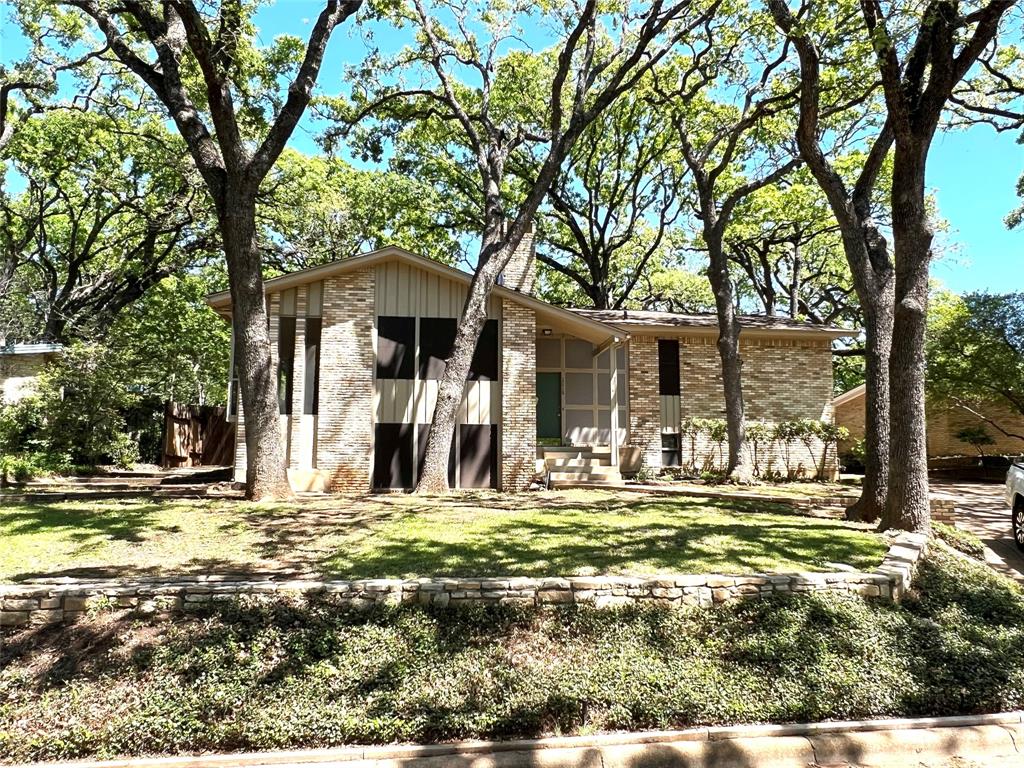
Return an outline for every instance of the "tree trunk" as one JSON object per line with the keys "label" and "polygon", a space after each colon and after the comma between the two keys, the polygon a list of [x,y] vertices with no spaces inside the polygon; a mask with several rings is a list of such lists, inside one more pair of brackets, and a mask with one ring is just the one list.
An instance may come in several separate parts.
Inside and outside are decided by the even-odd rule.
{"label": "tree trunk", "polygon": [[890,464],[888,497],[880,529],[927,531],[930,527],[930,518],[925,411],[925,342],[929,271],[933,233],[924,204],[925,164],[926,151],[912,142],[905,148],[898,140],[894,161],[892,205],[895,267],[895,302],[892,349],[889,361],[890,399],[891,413],[900,416],[890,423]]}
{"label": "tree trunk", "polygon": [[737,319],[734,287],[729,274],[728,262],[723,249],[721,239],[714,233],[705,233],[710,260],[708,273],[715,299],[719,333],[717,345],[721,361],[728,436],[728,453],[727,474],[732,481],[750,484],[754,478],[753,470],[745,451],[745,419],[742,383],[742,361],[739,344],[741,328]]}
{"label": "tree trunk", "polygon": [[292,492],[287,478],[277,396],[277,372],[273,366],[260,256],[256,243],[254,198],[240,193],[225,193],[224,205],[220,206],[219,221],[227,263],[232,301],[232,320],[235,339],[236,360],[244,416],[247,463],[246,472],[246,498],[254,500],[290,497]]}
{"label": "tree trunk", "polygon": [[853,521],[874,522],[884,514],[888,488],[890,415],[889,390],[889,360],[892,341],[893,315],[891,280],[890,274],[876,294],[861,299],[865,320],[866,341],[865,346],[865,471],[861,494],[858,500],[846,510],[846,518]]}

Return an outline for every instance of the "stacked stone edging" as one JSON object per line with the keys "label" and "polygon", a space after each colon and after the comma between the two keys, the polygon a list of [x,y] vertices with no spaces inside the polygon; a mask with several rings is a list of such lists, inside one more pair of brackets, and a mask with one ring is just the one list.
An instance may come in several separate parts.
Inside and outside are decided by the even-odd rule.
{"label": "stacked stone edging", "polygon": [[44,625],[73,621],[90,609],[106,607],[137,610],[144,613],[174,614],[210,602],[245,597],[322,595],[343,606],[363,607],[375,604],[419,603],[441,606],[474,603],[507,603],[534,606],[585,604],[600,608],[638,604],[653,604],[676,607],[713,605],[734,600],[753,599],[774,593],[839,592],[898,602],[909,586],[917,563],[927,547],[927,536],[903,532],[895,537],[879,568],[871,572],[843,571],[751,574],[747,575],[684,574],[643,577],[613,576],[372,579],[346,581],[276,580],[244,580],[228,576],[203,576],[122,580],[10,584],[0,586],[0,626]]}

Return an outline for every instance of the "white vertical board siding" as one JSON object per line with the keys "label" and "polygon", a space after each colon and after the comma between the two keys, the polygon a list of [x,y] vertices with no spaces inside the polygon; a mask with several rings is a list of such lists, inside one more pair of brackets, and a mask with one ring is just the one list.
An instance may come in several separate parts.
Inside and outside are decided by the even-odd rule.
{"label": "white vertical board siding", "polygon": [[660,415],[661,431],[664,433],[676,433],[680,432],[681,418],[680,395],[660,395]]}
{"label": "white vertical board siding", "polygon": [[[438,317],[459,318],[465,302],[468,287],[458,282],[403,262],[393,261],[376,266],[376,315],[414,317]],[[500,301],[494,297],[489,300],[487,315],[488,319],[498,319],[500,315]]]}

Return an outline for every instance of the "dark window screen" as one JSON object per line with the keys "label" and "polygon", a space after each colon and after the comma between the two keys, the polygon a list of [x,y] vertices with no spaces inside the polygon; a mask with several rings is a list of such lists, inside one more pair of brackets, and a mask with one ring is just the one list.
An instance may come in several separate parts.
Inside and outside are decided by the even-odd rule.
{"label": "dark window screen", "polygon": [[486,321],[475,349],[469,376],[469,380],[481,380],[496,381],[498,377],[498,325],[497,320],[492,319]]}
{"label": "dark window screen", "polygon": [[406,489],[413,487],[413,454],[412,437],[414,424],[380,423],[375,426],[373,481],[373,489]]}
{"label": "dark window screen", "polygon": [[671,467],[676,467],[681,466],[681,460],[680,437],[679,433],[664,433],[661,435],[662,451],[662,466]]}
{"label": "dark window screen", "polygon": [[679,340],[670,340],[660,339],[658,343],[659,383],[659,395],[680,395]]}
{"label": "dark window screen", "polygon": [[421,379],[440,379],[444,373],[446,360],[451,354],[457,329],[457,320],[453,318],[429,318],[425,317],[420,319],[420,350],[419,371]]}
{"label": "dark window screen", "polygon": [[[420,318],[420,379],[441,379],[445,369],[445,362],[452,353],[457,329],[457,320],[453,318]],[[498,322],[492,319],[485,322],[476,346],[472,360],[468,379],[497,381],[498,377]]]}
{"label": "dark window screen", "polygon": [[460,470],[459,474],[460,488],[497,488],[497,427],[493,425],[480,425],[464,424],[459,427],[460,436],[459,457]]}
{"label": "dark window screen", "polygon": [[414,373],[415,317],[380,316],[377,322],[378,342],[376,376],[380,379],[412,379]]}
{"label": "dark window screen", "polygon": [[318,415],[320,369],[320,352],[322,325],[322,318],[315,317],[305,318],[305,360],[304,403],[303,414]]}
{"label": "dark window screen", "polygon": [[293,380],[296,330],[296,317],[279,317],[278,347],[278,390],[279,410],[281,414],[290,415],[292,411]]}

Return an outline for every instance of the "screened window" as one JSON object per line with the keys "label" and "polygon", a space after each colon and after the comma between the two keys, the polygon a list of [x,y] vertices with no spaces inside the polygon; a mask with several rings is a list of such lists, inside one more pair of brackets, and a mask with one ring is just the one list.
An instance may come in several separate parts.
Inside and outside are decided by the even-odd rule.
{"label": "screened window", "polygon": [[[419,368],[420,378],[426,380],[436,380],[441,378],[445,370],[447,360],[452,354],[457,328],[457,320],[453,318],[425,318],[420,318],[420,353]],[[469,374],[469,380],[498,380],[498,325],[496,320],[486,320],[474,351]]]}
{"label": "screened window", "polygon": [[304,400],[303,413],[309,415],[318,415],[320,370],[320,356],[322,325],[322,320],[318,317],[308,317],[305,321],[305,363]]}
{"label": "screened window", "polygon": [[414,375],[415,318],[409,317],[379,316],[378,321],[378,342],[376,376],[380,379],[412,379]]}
{"label": "screened window", "polygon": [[292,404],[296,325],[296,317],[279,317],[278,346],[278,390],[279,412],[285,415],[290,415],[292,411]]}
{"label": "screened window", "polygon": [[420,321],[420,348],[419,371],[420,378],[425,380],[430,379],[436,380],[442,378],[446,365],[446,361],[452,352],[457,326],[457,320],[453,318],[432,318],[422,317]]}
{"label": "screened window", "polygon": [[677,467],[681,465],[681,445],[680,434],[676,433],[662,433],[661,437],[662,447],[662,466],[671,467]]}
{"label": "screened window", "polygon": [[659,394],[665,396],[680,396],[679,341],[673,340],[659,339],[658,344],[659,382]]}

